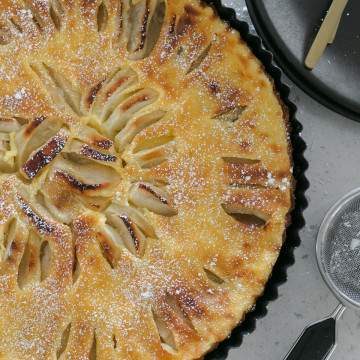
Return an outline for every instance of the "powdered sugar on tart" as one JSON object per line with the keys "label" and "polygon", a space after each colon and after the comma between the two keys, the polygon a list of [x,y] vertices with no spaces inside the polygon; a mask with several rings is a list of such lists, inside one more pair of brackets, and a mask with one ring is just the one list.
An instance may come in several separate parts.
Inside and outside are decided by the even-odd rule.
{"label": "powdered sugar on tart", "polygon": [[280,251],[292,198],[292,179],[286,116],[272,84],[260,64],[237,33],[221,22],[211,8],[195,0],[36,0],[16,1],[5,0],[0,6],[0,359],[198,359],[226,337],[252,307],[262,292]]}

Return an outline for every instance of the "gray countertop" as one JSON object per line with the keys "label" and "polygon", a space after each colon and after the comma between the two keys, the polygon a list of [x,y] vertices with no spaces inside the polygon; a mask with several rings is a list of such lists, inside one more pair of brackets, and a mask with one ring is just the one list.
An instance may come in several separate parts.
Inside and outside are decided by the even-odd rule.
{"label": "gray countertop", "polygon": [[[306,326],[332,313],[338,302],[325,285],[318,270],[315,255],[315,242],[318,228],[329,207],[339,198],[352,189],[360,186],[359,176],[360,124],[343,117],[325,108],[310,98],[285,77],[283,81],[291,87],[291,99],[298,107],[297,117],[304,127],[302,136],[307,145],[305,156],[309,163],[309,170],[305,173],[311,187],[305,192],[309,204],[304,213],[306,225],[300,232],[301,245],[294,250],[295,263],[287,271],[287,281],[278,288],[278,298],[267,305],[267,316],[256,321],[256,329],[250,334],[244,336],[240,347],[230,349],[227,360],[281,360],[289,350],[292,344]],[[348,308],[338,324],[338,343],[331,360],[360,360],[360,311]],[[249,21],[244,0],[223,0],[224,5],[234,7],[240,19]]]}

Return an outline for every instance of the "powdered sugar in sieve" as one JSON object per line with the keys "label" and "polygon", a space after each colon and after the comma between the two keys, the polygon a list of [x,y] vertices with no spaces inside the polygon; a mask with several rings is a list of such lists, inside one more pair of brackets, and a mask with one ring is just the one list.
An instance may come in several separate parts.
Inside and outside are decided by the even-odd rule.
{"label": "powdered sugar in sieve", "polygon": [[330,210],[320,228],[317,243],[317,251],[319,266],[325,280],[328,284],[333,292],[339,297],[341,301],[349,302],[356,306],[360,306],[360,189],[357,189],[339,200]]}
{"label": "powdered sugar in sieve", "polygon": [[324,279],[333,293],[337,296],[341,303],[330,316],[308,326],[294,344],[290,352],[286,355],[285,360],[329,360],[336,346],[336,323],[341,317],[348,303],[360,308],[360,188],[353,191],[342,198],[329,210],[320,227],[316,244],[316,251],[319,268]]}

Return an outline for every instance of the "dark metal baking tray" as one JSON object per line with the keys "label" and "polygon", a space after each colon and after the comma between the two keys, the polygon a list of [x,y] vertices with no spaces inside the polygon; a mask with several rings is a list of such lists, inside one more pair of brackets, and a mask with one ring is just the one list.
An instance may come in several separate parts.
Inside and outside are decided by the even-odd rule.
{"label": "dark metal baking tray", "polygon": [[304,67],[304,58],[331,3],[329,0],[246,0],[250,15],[257,31],[263,40],[266,46],[274,55],[276,62],[295,83],[316,100],[335,111],[360,122],[360,24],[359,20],[360,4],[359,0],[350,0],[344,14],[334,43],[327,48],[317,67],[312,72]]}
{"label": "dark metal baking tray", "polygon": [[247,315],[244,321],[234,330],[229,338],[223,342],[212,352],[205,357],[206,360],[214,360],[225,359],[230,348],[240,346],[243,336],[250,333],[255,330],[256,320],[266,315],[268,302],[277,299],[277,290],[278,286],[286,281],[286,269],[293,264],[294,260],[293,253],[294,248],[300,244],[299,231],[304,225],[304,221],[302,213],[307,205],[307,201],[305,197],[305,192],[309,185],[305,175],[308,164],[303,155],[306,148],[305,143],[301,137],[302,126],[296,119],[296,107],[289,99],[290,88],[282,82],[282,71],[272,62],[273,58],[272,54],[263,48],[261,39],[249,33],[249,25],[245,22],[237,20],[235,10],[222,6],[219,0],[206,0],[205,2],[213,6],[223,21],[239,32],[241,36],[247,43],[253,52],[262,63],[267,73],[273,80],[275,88],[288,111],[289,117],[290,137],[292,146],[292,150],[294,174],[296,181],[294,208],[291,214],[291,224],[287,229],[285,242],[270,279],[263,294],[258,300],[252,312]]}

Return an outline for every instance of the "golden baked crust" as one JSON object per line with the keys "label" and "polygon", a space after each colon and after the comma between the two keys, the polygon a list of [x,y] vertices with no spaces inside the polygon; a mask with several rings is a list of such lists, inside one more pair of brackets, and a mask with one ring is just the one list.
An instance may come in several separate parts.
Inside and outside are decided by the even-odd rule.
{"label": "golden baked crust", "polygon": [[286,117],[271,83],[260,64],[237,33],[221,22],[211,8],[193,0],[82,0],[1,0],[0,5],[0,162],[1,176],[0,217],[0,359],[197,359],[226,337],[252,307],[264,288],[280,250],[292,197],[292,180]]}

